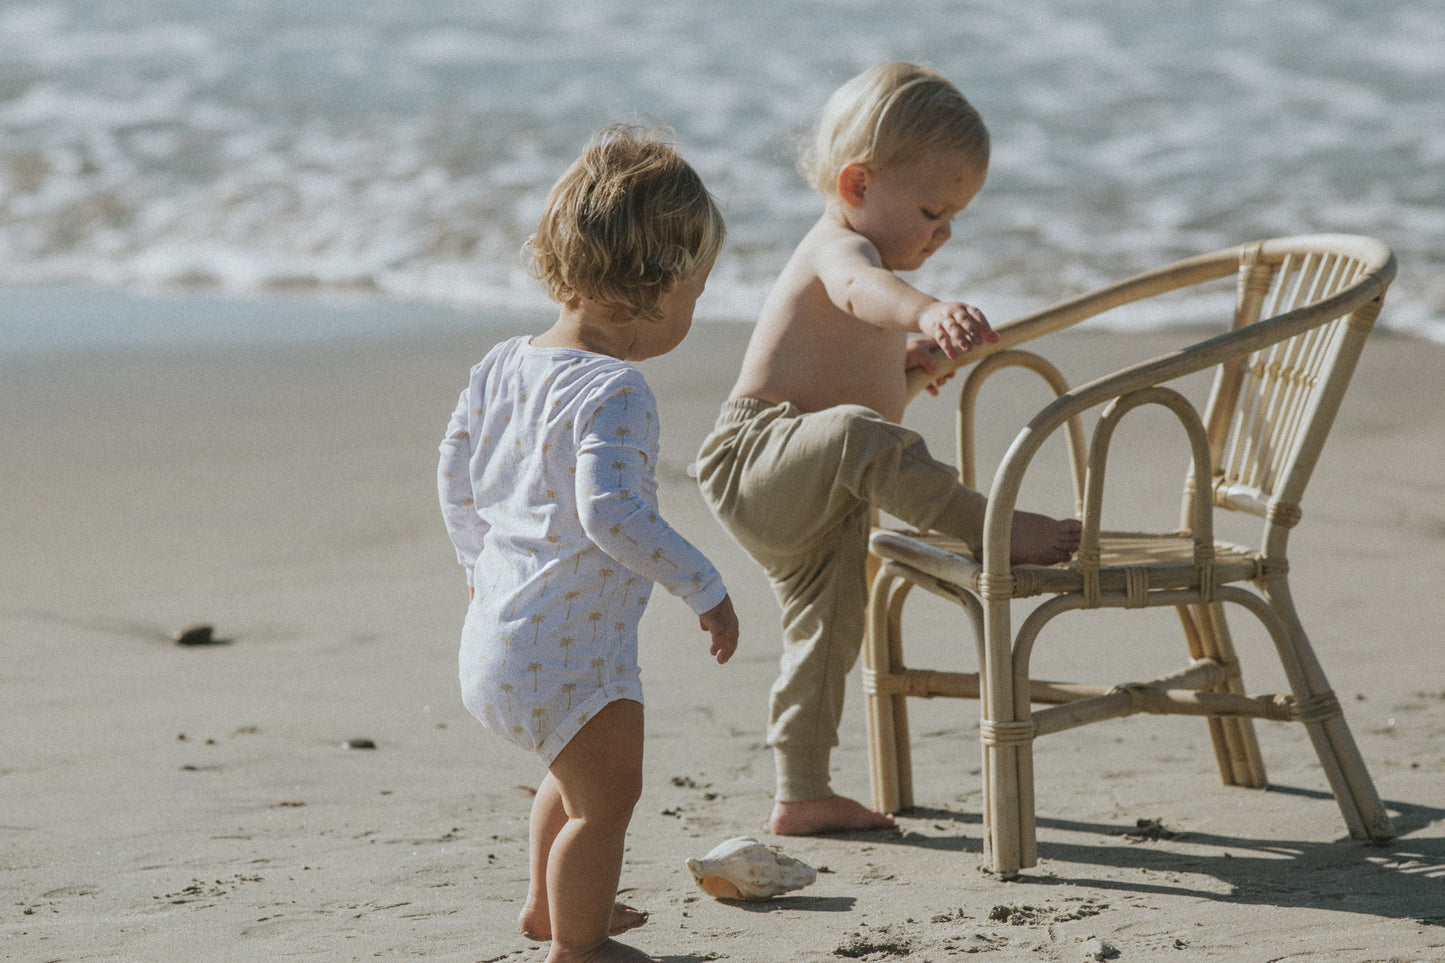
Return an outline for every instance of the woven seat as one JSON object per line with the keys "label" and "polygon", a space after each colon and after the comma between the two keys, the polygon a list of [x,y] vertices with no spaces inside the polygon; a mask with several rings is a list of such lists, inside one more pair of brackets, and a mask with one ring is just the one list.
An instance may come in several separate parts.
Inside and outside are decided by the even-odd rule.
{"label": "woven seat", "polygon": [[[1198,571],[1192,556],[1194,540],[1188,533],[1101,533],[1097,583],[1100,593],[1126,594],[1132,589],[1187,589],[1198,582]],[[982,596],[983,567],[962,541],[931,533],[910,533],[876,530],[870,540],[870,549],[879,557],[899,561],[926,575],[967,589],[976,596]],[[1015,565],[1010,571],[1015,581],[1010,590],[1014,599],[1083,591],[1083,575],[1077,562],[1053,566]],[[1214,547],[1215,578],[1219,583],[1252,580],[1262,575],[1263,558],[1249,548],[1217,542]]]}
{"label": "woven seat", "polygon": [[[1325,235],[1269,240],[1192,258],[1107,287],[999,327],[1000,342],[965,354],[954,365],[973,365],[960,396],[959,459],[962,481],[974,488],[973,415],[982,383],[1001,368],[1022,366],[1044,377],[1057,396],[1019,432],[992,479],[982,552],[935,534],[875,529],[869,542],[874,562],[864,669],[874,807],[890,813],[913,805],[906,699],[913,697],[954,697],[980,700],[986,862],[1005,877],[1036,863],[1032,741],[1042,735],[1137,713],[1206,717],[1221,778],[1228,785],[1263,787],[1267,778],[1252,722],[1255,718],[1304,724],[1353,838],[1383,840],[1394,832],[1293,604],[1289,588],[1288,536],[1303,518],[1300,501],[1396,266],[1388,247],[1366,237]],[[1071,389],[1054,365],[1016,346],[1117,307],[1231,276],[1237,277],[1233,314],[1212,338]],[[1163,607],[1178,611],[1187,656],[1177,671],[1157,680],[1106,685],[1031,680],[1028,665],[1042,626],[1065,612]],[[1116,427],[1133,411],[1146,407],[1171,412],[1192,454],[1177,532],[1101,532],[1107,460]],[[1061,432],[1069,447],[1083,542],[1075,560],[1055,566],[1009,565],[1010,524],[1021,487],[1044,441]],[[915,585],[959,603],[968,617],[980,670],[974,673],[908,668],[903,655],[902,606]],[[1225,617],[1226,609],[1248,611],[1273,640],[1290,692],[1247,694]],[[1261,526],[1257,548],[1215,540],[1214,517],[1223,511],[1255,516]],[[1200,372],[1213,372],[1213,386],[1202,414],[1173,383]],[[1013,624],[1014,602],[1036,599],[1017,629]],[[1085,417],[1093,420],[1093,435],[1085,444]]]}

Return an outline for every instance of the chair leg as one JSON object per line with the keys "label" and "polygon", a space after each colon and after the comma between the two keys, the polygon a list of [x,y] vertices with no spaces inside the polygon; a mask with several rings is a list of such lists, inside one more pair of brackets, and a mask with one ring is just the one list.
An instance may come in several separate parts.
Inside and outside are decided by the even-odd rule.
{"label": "chair leg", "polygon": [[983,722],[983,765],[985,790],[984,833],[984,857],[989,869],[1005,878],[1015,877],[1021,869],[1034,866],[1037,861],[1036,828],[1032,773],[1032,741],[1010,732],[1011,723],[991,723]]}
{"label": "chair leg", "polygon": [[1283,624],[1294,667],[1286,666],[1293,687],[1300,719],[1305,725],[1352,837],[1380,841],[1394,838],[1393,827],[1346,722],[1341,709],[1298,617],[1286,578],[1269,579],[1262,587],[1265,595]]}
{"label": "chair leg", "polygon": [[[1262,789],[1267,783],[1265,768],[1252,720],[1246,717],[1229,717],[1209,716],[1207,722],[1222,784]],[[1242,694],[1246,692],[1238,667],[1238,660],[1220,603],[1179,607],[1178,611],[1192,657],[1211,659],[1230,669],[1224,691]]]}
{"label": "chair leg", "polygon": [[[909,809],[915,806],[910,733],[908,717],[907,692],[898,692],[893,695],[892,706],[894,737],[894,756],[896,763],[898,794],[897,810]],[[888,662],[891,669],[902,670],[906,667],[903,656],[902,613],[904,602],[915,585],[910,580],[900,580],[894,589],[889,601],[887,626]]]}
{"label": "chair leg", "polygon": [[890,683],[895,672],[902,667],[901,605],[912,585],[905,580],[900,580],[884,564],[873,578],[870,590],[867,630],[864,647],[864,697],[869,743],[870,773],[873,807],[880,812],[895,812],[913,806],[912,768],[905,693],[894,690]]}
{"label": "chair leg", "polygon": [[[983,751],[985,856],[988,867],[1006,879],[1016,876],[1020,869],[1036,865],[1036,832],[1032,757],[1033,725],[1028,691],[1027,664],[1016,666],[1006,601],[991,601],[986,605],[984,655],[980,668],[982,674],[980,736]],[[1032,640],[1021,640],[1018,647],[1027,651]]]}

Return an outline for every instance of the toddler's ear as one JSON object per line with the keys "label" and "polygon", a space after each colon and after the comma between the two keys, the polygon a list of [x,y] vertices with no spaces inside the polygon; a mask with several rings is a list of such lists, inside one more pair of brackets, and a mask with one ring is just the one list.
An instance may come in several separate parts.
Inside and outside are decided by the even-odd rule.
{"label": "toddler's ear", "polygon": [[849,207],[856,208],[861,206],[867,189],[869,174],[868,169],[861,164],[853,163],[847,165],[840,171],[837,181],[837,190],[840,197]]}

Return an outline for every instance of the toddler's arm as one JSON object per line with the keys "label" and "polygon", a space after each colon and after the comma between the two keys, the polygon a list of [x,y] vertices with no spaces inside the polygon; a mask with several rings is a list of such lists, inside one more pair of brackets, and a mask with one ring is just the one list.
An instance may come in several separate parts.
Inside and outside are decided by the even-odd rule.
{"label": "toddler's arm", "polygon": [[440,506],[448,533],[456,549],[458,561],[465,569],[468,586],[472,586],[476,561],[482,550],[486,527],[475,508],[469,465],[472,454],[469,390],[463,390],[448,425],[444,439],[440,445],[437,481]]}
{"label": "toddler's arm", "polygon": [[666,522],[642,494],[652,488],[652,476],[647,453],[641,446],[641,436],[657,421],[651,393],[644,388],[615,391],[583,428],[582,442],[578,445],[575,482],[579,519],[588,537],[630,570],[663,586],[700,616],[710,615],[726,598],[727,591],[713,563]]}
{"label": "toddler's arm", "polygon": [[919,332],[930,338],[952,359],[973,347],[999,340],[982,313],[975,307],[958,301],[944,302],[914,288],[884,266],[876,247],[860,235],[845,231],[841,236],[821,246],[818,259],[818,276],[833,303],[842,310],[870,324],[895,330]]}

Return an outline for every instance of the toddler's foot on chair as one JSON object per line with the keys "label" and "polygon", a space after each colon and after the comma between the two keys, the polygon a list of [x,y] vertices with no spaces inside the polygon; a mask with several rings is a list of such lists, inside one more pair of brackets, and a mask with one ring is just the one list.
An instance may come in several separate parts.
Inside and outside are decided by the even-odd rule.
{"label": "toddler's foot on chair", "polygon": [[768,824],[771,832],[778,835],[810,835],[831,832],[890,828],[897,825],[893,816],[877,812],[850,798],[836,794],[822,799],[776,803]]}
{"label": "toddler's foot on chair", "polygon": [[1011,564],[1027,564],[1050,565],[1066,561],[1076,553],[1079,547],[1082,527],[1080,522],[1073,518],[1057,520],[1047,516],[1028,512],[1016,511],[1012,527]]}
{"label": "toddler's foot on chair", "polygon": [[[614,908],[609,930],[609,936],[617,936],[641,926],[647,922],[650,914],[636,909],[621,902],[616,902]],[[549,941],[551,937],[550,921],[545,911],[539,913],[524,909],[519,920],[519,929],[526,938],[541,942]]]}

